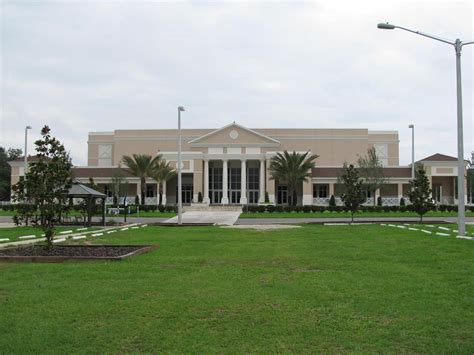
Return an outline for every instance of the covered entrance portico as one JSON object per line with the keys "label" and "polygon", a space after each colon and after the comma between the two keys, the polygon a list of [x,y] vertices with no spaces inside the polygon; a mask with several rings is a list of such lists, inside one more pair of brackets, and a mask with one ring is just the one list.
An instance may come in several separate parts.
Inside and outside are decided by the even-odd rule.
{"label": "covered entrance portico", "polygon": [[252,204],[263,203],[265,198],[265,159],[258,160],[241,158],[242,159],[204,159],[204,203],[215,204]]}

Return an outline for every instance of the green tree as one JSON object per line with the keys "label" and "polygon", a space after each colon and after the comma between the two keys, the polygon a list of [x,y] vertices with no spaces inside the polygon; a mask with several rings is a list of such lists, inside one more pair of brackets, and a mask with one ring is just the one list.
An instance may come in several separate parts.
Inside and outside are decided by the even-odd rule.
{"label": "green tree", "polygon": [[167,162],[161,159],[160,155],[160,159],[156,165],[154,172],[152,177],[158,182],[159,186],[159,192],[158,190],[159,196],[159,206],[163,205],[162,204],[163,188],[163,184],[175,176],[176,176],[176,172],[174,168]]}
{"label": "green tree", "polygon": [[153,178],[154,173],[157,165],[161,159],[161,155],[157,155],[154,159],[151,155],[134,154],[131,156],[124,156],[122,160],[127,167],[131,170],[132,174],[140,179],[141,185],[141,204],[145,204],[146,184],[146,178]]}
{"label": "green tree", "polygon": [[300,153],[284,151],[283,153],[279,153],[271,159],[270,166],[270,178],[278,181],[279,184],[286,185],[288,189],[288,195],[290,199],[291,205],[296,205],[296,200],[295,195],[298,185],[309,180],[311,176],[311,170],[314,166],[314,160],[318,158],[318,155],[313,155],[308,152],[302,154]]}
{"label": "green tree", "polygon": [[0,201],[6,200],[10,200],[11,182],[11,168],[8,162],[17,159],[22,156],[22,150],[20,149],[9,148],[7,151],[4,147],[0,147]]}
{"label": "green tree", "polygon": [[363,178],[366,189],[371,192],[374,200],[374,207],[377,201],[376,202],[375,192],[388,182],[384,175],[382,162],[380,160],[377,155],[374,147],[367,149],[367,154],[364,156],[359,156],[357,161],[359,174]]}
{"label": "green tree", "polygon": [[[68,200],[67,194],[72,184],[71,173],[72,164],[69,155],[62,144],[56,138],[51,136],[49,127],[45,125],[41,131],[42,138],[35,142],[38,161],[31,164],[26,174],[25,179],[21,180],[13,186],[14,200],[17,202],[28,203],[25,205],[34,206],[39,218],[32,223],[41,225],[47,241],[47,246],[51,249],[55,231],[55,225],[59,221],[61,214],[68,210],[67,200]],[[22,224],[31,214],[23,209],[19,209],[14,217],[16,224]]]}
{"label": "green tree", "polygon": [[429,180],[424,169],[423,165],[420,164],[416,166],[415,179],[410,181],[410,183],[408,195],[414,211],[420,216],[420,223],[422,223],[423,215],[434,208],[434,204],[431,195],[432,191],[430,188]]}
{"label": "green tree", "polygon": [[342,184],[342,193],[340,196],[347,210],[351,211],[351,225],[354,220],[354,213],[357,212],[361,204],[365,202],[366,200],[363,184],[363,180],[359,178],[358,172],[352,164],[348,165],[344,163],[342,175],[339,178],[339,183]]}
{"label": "green tree", "polygon": [[109,187],[112,192],[114,204],[118,204],[120,197],[125,196],[126,196],[128,189],[128,183],[125,178],[125,175],[119,164],[119,169],[115,172],[111,179],[111,184],[110,182]]}

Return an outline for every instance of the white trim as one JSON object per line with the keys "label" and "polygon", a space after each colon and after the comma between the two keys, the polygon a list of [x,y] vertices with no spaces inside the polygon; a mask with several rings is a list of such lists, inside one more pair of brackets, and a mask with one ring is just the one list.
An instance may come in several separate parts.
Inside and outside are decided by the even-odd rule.
{"label": "white trim", "polygon": [[398,134],[398,131],[394,130],[368,130],[368,134]]}
{"label": "white trim", "polygon": [[98,131],[94,132],[89,132],[88,134],[89,136],[106,135],[113,135],[116,133],[113,131]]}
{"label": "white trim", "polygon": [[265,139],[277,144],[281,143],[279,141],[275,139],[253,130],[242,126],[234,122],[232,123],[227,125],[223,127],[208,133],[202,136],[188,142],[188,144],[194,144],[203,139],[220,132],[231,127],[236,127]]}

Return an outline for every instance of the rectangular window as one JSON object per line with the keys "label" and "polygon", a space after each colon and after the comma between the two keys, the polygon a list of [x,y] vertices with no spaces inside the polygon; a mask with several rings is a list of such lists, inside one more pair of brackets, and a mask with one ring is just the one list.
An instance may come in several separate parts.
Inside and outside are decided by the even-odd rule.
{"label": "rectangular window", "polygon": [[327,184],[314,184],[313,187],[313,197],[316,198],[328,198],[329,196],[329,185]]}
{"label": "rectangular window", "polygon": [[146,197],[156,197],[156,185],[154,184],[147,184],[146,187]]}

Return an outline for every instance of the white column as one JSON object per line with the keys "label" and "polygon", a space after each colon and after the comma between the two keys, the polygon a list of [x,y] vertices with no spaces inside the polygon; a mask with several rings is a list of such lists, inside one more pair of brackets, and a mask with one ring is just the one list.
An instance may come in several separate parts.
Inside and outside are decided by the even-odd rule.
{"label": "white column", "polygon": [[221,202],[223,204],[229,204],[228,193],[228,162],[227,160],[223,160],[223,196]]}
{"label": "white column", "polygon": [[157,181],[156,186],[156,205],[159,205],[159,184]]}
{"label": "white column", "polygon": [[399,183],[397,184],[398,204],[400,204],[401,197],[402,199],[403,197],[403,183]]}
{"label": "white column", "polygon": [[247,160],[243,159],[241,161],[241,193],[240,204],[243,204],[241,205],[247,204],[246,184],[247,181],[246,176],[247,178],[246,169],[246,161]]}
{"label": "white column", "polygon": [[208,204],[210,203],[209,194],[209,162],[206,158],[206,160],[204,160],[204,190],[203,203]]}
{"label": "white column", "polygon": [[162,203],[164,205],[166,205],[167,201],[166,200],[166,190],[167,186],[166,186],[167,184],[165,180],[163,183]]}
{"label": "white column", "polygon": [[260,160],[260,170],[259,189],[259,203],[264,203],[265,201],[265,160],[263,159],[264,160]]}

